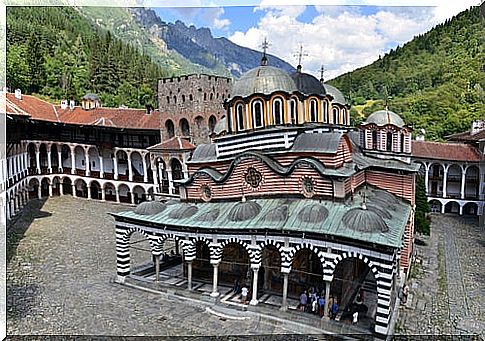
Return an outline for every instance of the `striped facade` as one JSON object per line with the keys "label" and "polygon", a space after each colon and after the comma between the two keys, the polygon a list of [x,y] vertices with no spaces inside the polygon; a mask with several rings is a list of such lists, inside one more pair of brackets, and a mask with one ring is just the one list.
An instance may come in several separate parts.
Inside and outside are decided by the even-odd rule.
{"label": "striped facade", "polygon": [[320,261],[323,269],[323,280],[330,283],[333,279],[335,268],[343,260],[353,258],[363,261],[370,269],[377,283],[378,304],[375,321],[375,332],[387,335],[392,311],[392,304],[395,299],[395,284],[399,259],[397,251],[390,253],[362,246],[347,245],[339,242],[306,238],[288,237],[269,234],[251,234],[202,233],[172,230],[167,226],[162,229],[136,224],[117,221],[116,226],[116,241],[118,281],[124,282],[124,278],[130,274],[130,238],[133,233],[139,233],[149,240],[152,255],[157,256],[161,254],[165,240],[172,239],[180,243],[185,262],[189,262],[195,259],[197,242],[204,242],[210,249],[210,263],[216,265],[221,262],[224,248],[229,244],[236,243],[240,245],[248,252],[251,269],[259,269],[261,265],[262,250],[270,244],[277,249],[281,258],[281,273],[291,273],[293,260],[298,250],[307,249],[315,253]]}

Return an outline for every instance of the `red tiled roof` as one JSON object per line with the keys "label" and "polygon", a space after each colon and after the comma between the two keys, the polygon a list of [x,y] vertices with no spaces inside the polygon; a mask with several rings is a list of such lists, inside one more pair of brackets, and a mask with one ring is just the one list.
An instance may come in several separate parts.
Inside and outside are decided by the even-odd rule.
{"label": "red tiled roof", "polygon": [[24,113],[30,115],[31,119],[36,120],[66,123],[66,124],[89,125],[94,125],[121,128],[139,129],[160,130],[160,111],[154,110],[151,114],[147,115],[145,109],[106,108],[102,107],[89,110],[85,110],[78,106],[71,110],[68,108],[62,110],[60,106],[52,104],[33,96],[27,95],[22,95],[22,100],[17,100],[13,94],[7,93],[7,114],[11,114],[18,115]]}
{"label": "red tiled roof", "polygon": [[196,148],[196,146],[184,139],[177,136],[168,140],[156,145],[147,148],[147,149],[152,150],[192,150]]}
{"label": "red tiled roof", "polygon": [[475,147],[469,144],[457,143],[445,143],[426,141],[418,141],[412,140],[412,156],[415,157],[442,160],[465,161],[480,161],[485,159]]}
{"label": "red tiled roof", "polygon": [[485,130],[482,130],[474,134],[471,134],[471,131],[468,131],[461,133],[454,134],[447,137],[448,140],[453,141],[469,141],[473,142],[485,139]]}

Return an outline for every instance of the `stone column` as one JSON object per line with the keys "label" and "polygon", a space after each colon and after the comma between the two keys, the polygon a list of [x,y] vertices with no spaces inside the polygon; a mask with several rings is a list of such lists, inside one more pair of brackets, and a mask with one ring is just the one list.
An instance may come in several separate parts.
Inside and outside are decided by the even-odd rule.
{"label": "stone column", "polygon": [[192,290],[192,261],[187,261],[187,274],[188,286],[188,290]]}
{"label": "stone column", "polygon": [[160,192],[159,191],[159,187],[158,174],[158,170],[153,168],[152,169],[153,178],[154,188],[154,193]]}
{"label": "stone column", "polygon": [[218,267],[219,263],[214,263],[213,266],[213,290],[211,294],[209,295],[212,297],[217,297],[219,296],[218,287]]}
{"label": "stone column", "polygon": [[[60,172],[63,173],[62,155],[60,150],[58,150],[58,167]],[[61,147],[62,149],[62,146]]]}
{"label": "stone column", "polygon": [[443,190],[442,197],[445,198],[447,197],[447,177],[448,167],[444,167],[443,178]]}
{"label": "stone column", "polygon": [[86,176],[90,176],[90,164],[89,153],[87,149],[85,152],[85,172]]}
{"label": "stone column", "polygon": [[42,196],[41,187],[41,183],[40,181],[38,188],[38,198],[41,198]]}
{"label": "stone column", "polygon": [[119,203],[120,203],[119,190],[117,189],[115,189],[116,197],[116,202]]}
{"label": "stone column", "polygon": [[6,216],[7,220],[10,220],[11,219],[10,204],[8,201],[5,206],[6,206]]}
{"label": "stone column", "polygon": [[281,310],[286,311],[288,307],[287,299],[288,287],[288,278],[289,274],[287,273],[283,273],[283,288],[282,305],[280,309]]}
{"label": "stone column", "polygon": [[113,159],[114,171],[114,179],[117,180],[118,178],[118,166],[116,154],[115,152]]}
{"label": "stone column", "polygon": [[100,169],[100,177],[101,179],[104,178],[104,164],[102,155],[99,155]]}
{"label": "stone column", "polygon": [[75,174],[76,172],[75,155],[75,151],[73,147],[71,147],[71,174]]}
{"label": "stone column", "polygon": [[41,174],[40,163],[40,151],[38,150],[36,150],[36,164],[37,174]]}
{"label": "stone column", "polygon": [[324,313],[324,317],[325,319],[329,319],[329,306],[330,292],[330,288],[331,282],[329,281],[325,281],[325,298]]}
{"label": "stone column", "polygon": [[146,157],[145,156],[147,155],[144,155],[142,156],[143,160],[143,164],[144,180],[142,180],[146,183],[148,182],[147,165],[146,161]]}
{"label": "stone column", "polygon": [[72,189],[73,197],[77,197],[76,190],[76,185],[74,184],[72,184]]}
{"label": "stone column", "polygon": [[257,305],[258,303],[257,297],[258,283],[258,277],[259,267],[255,268],[253,268],[253,274],[252,293],[252,298],[249,304],[252,305]]}
{"label": "stone column", "polygon": [[135,205],[135,196],[133,190],[132,190],[128,193],[130,193],[131,203],[131,204]]}
{"label": "stone column", "polygon": [[91,199],[92,198],[91,195],[91,186],[87,186],[87,199]]}
{"label": "stone column", "polygon": [[174,190],[175,190],[173,182],[172,173],[172,172],[171,168],[167,168],[167,174],[169,186],[169,194],[174,194]]}
{"label": "stone column", "polygon": [[49,196],[52,197],[53,195],[53,184],[51,183],[49,183]]}
{"label": "stone column", "polygon": [[48,167],[48,173],[52,173],[52,164],[51,155],[51,151],[49,151],[51,150],[47,151],[47,155]]}
{"label": "stone column", "polygon": [[103,186],[101,189],[101,200],[104,201],[107,199],[105,197],[106,193],[105,189]]}
{"label": "stone column", "polygon": [[160,255],[156,255],[155,258],[155,274],[156,272],[155,281],[158,283],[160,280]]}
{"label": "stone column", "polygon": [[64,191],[63,184],[61,181],[59,184],[59,192],[61,196],[64,195]]}
{"label": "stone column", "polygon": [[127,163],[128,171],[129,181],[133,181],[132,163],[131,158],[131,153],[128,154]]}
{"label": "stone column", "polygon": [[461,186],[461,190],[460,195],[461,199],[464,199],[465,197],[465,189],[466,173],[466,169],[464,168],[462,168]]}
{"label": "stone column", "polygon": [[429,164],[425,164],[425,190],[427,195],[429,192],[429,174],[430,166]]}

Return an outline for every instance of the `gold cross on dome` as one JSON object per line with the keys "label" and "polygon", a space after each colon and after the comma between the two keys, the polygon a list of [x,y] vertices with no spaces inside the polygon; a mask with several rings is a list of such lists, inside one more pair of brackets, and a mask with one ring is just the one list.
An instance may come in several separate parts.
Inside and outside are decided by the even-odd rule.
{"label": "gold cross on dome", "polygon": [[322,63],[320,70],[319,69],[321,77],[322,78],[320,78],[322,82],[324,78],[323,75],[324,77],[324,72],[328,70],[324,67],[324,66]]}
{"label": "gold cross on dome", "polygon": [[261,46],[263,50],[264,55],[266,55],[266,50],[267,50],[269,46],[269,41],[268,43],[266,36],[263,41]]}

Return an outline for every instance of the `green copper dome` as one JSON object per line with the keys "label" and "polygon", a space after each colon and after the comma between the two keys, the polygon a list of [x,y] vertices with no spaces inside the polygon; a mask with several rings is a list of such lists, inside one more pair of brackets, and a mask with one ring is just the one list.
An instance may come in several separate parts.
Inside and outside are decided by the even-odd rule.
{"label": "green copper dome", "polygon": [[288,73],[280,69],[265,65],[261,65],[243,74],[239,80],[235,81],[231,93],[232,97],[240,96],[242,97],[246,97],[256,93],[261,94],[269,95],[277,91],[283,91],[289,93],[291,93],[298,90],[294,82]]}

